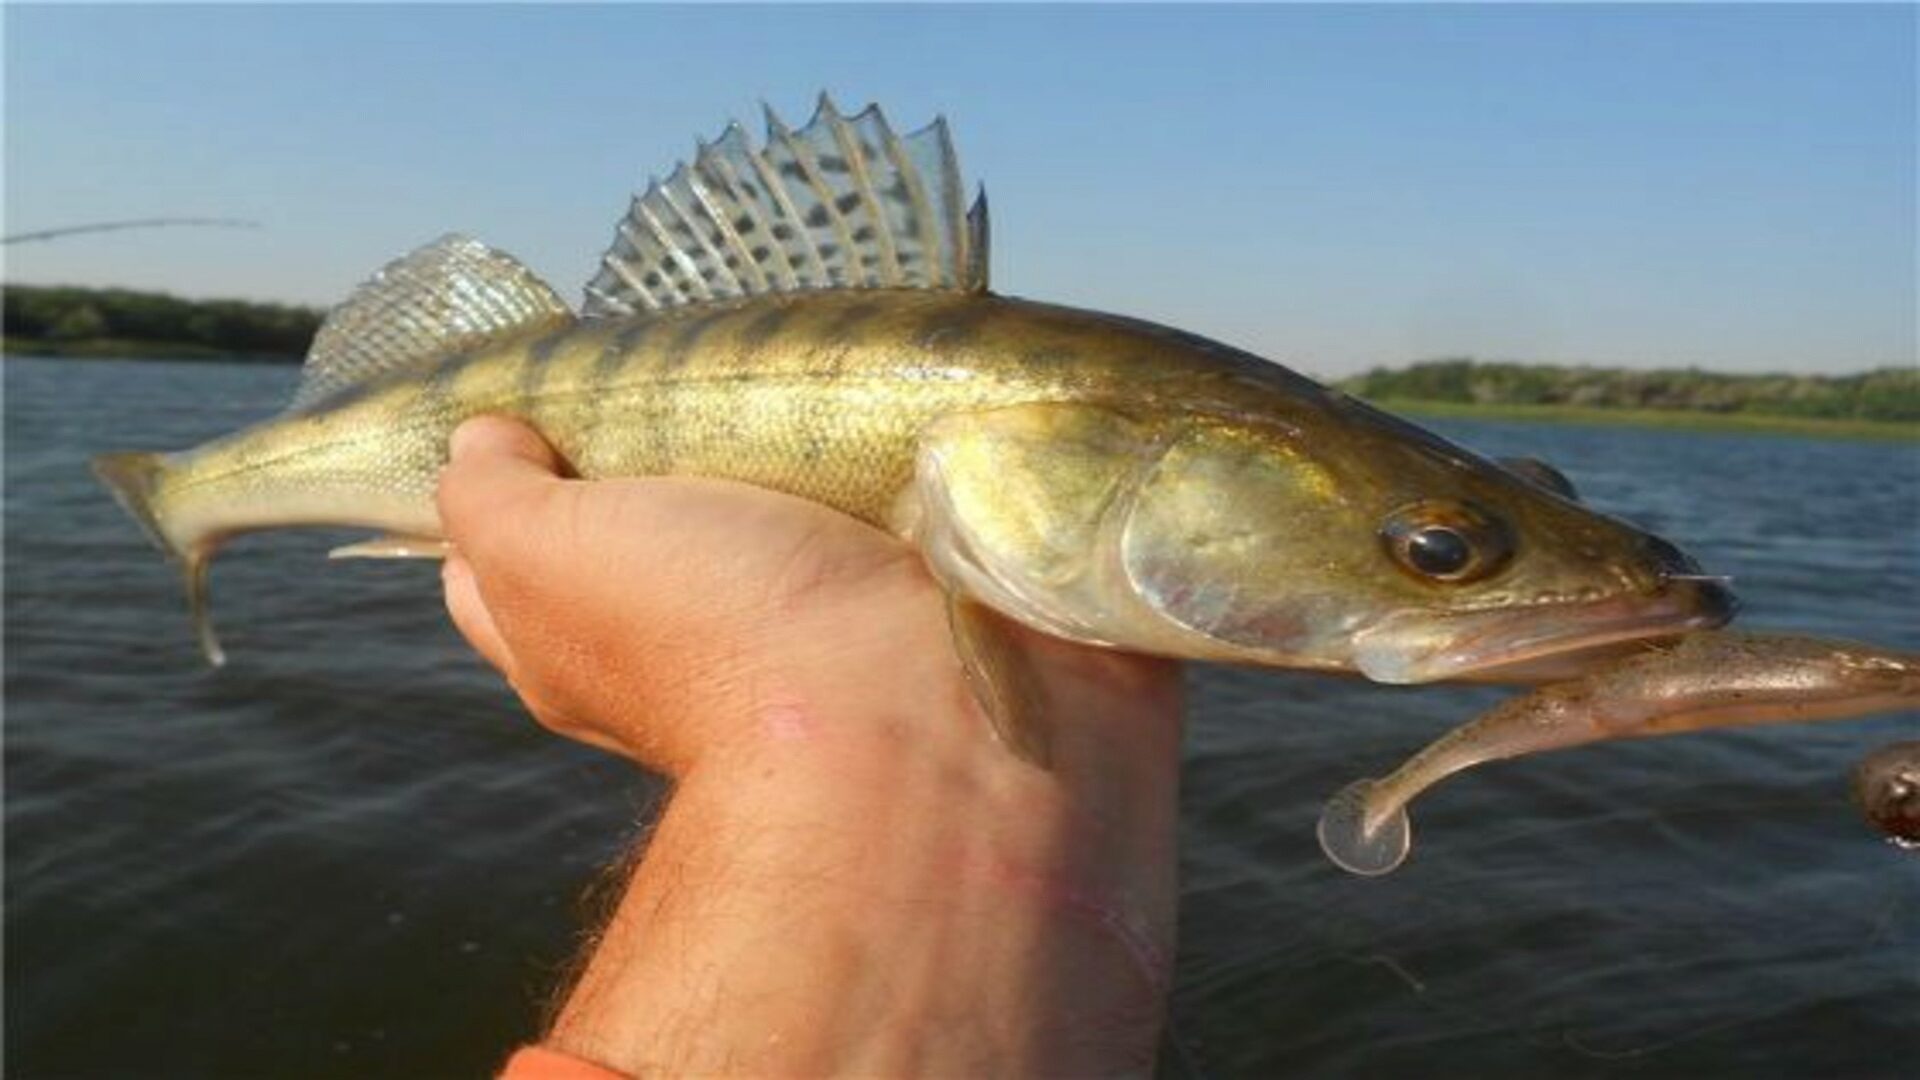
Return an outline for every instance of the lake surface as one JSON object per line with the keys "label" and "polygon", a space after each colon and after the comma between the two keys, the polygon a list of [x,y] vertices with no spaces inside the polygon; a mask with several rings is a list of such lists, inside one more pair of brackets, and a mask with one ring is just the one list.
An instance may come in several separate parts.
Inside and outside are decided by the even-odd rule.
{"label": "lake surface", "polygon": [[[104,449],[180,448],[274,412],[291,392],[292,368],[14,359],[5,363],[6,1063],[9,1077],[479,1076],[535,1031],[547,993],[574,946],[597,872],[627,845],[658,789],[621,764],[539,733],[445,622],[431,565],[321,560],[338,536],[276,534],[237,541],[215,570],[216,615],[233,663],[213,673],[193,653],[174,574],[87,473],[86,458]],[[1846,772],[1873,746],[1920,734],[1920,716],[1620,744],[1487,767],[1422,799],[1413,859],[1387,879],[1352,879],[1321,858],[1312,833],[1321,800],[1355,777],[1376,774],[1502,696],[1501,690],[1393,689],[1303,675],[1195,670],[1184,799],[1185,885],[1173,1060],[1208,1076],[1889,1076],[1920,1060],[1920,857],[1880,843],[1847,802]],[[1920,447],[1722,434],[1453,422],[1431,425],[1481,451],[1552,459],[1601,507],[1651,526],[1739,584],[1746,626],[1851,636],[1920,649]]]}

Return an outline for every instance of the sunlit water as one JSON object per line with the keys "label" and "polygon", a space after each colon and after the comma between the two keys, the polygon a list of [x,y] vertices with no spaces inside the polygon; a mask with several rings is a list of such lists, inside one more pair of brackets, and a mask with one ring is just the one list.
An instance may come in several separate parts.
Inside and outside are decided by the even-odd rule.
{"label": "sunlit water", "polygon": [[[6,362],[6,1063],[8,1076],[478,1076],[529,1035],[593,902],[584,898],[599,869],[626,845],[656,789],[620,765],[537,732],[445,623],[430,566],[320,561],[337,536],[272,535],[238,541],[216,569],[216,608],[233,664],[212,674],[194,656],[173,574],[86,473],[85,458],[103,449],[183,447],[274,411],[295,375],[277,367],[15,360]],[[1313,827],[1322,799],[1356,776],[1382,774],[1428,739],[1498,699],[1500,691],[1385,688],[1320,678],[1210,669],[1195,674],[1184,800],[1185,884],[1174,1062],[1212,1076],[1896,1075],[1920,1056],[1920,857],[1878,842],[1847,802],[1845,775],[1858,756],[1920,727],[1915,715],[1604,746],[1475,770],[1423,798],[1413,858],[1387,879],[1349,878],[1319,856]],[[1591,502],[1654,527],[1739,584],[1747,626],[1847,635],[1920,649],[1920,452],[1912,445],[1459,422],[1436,426],[1489,454],[1536,454],[1564,467]]]}

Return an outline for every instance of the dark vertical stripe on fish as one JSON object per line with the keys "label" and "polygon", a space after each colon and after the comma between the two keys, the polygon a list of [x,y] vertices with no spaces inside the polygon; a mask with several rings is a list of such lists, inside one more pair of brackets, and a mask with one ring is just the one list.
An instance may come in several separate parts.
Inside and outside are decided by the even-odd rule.
{"label": "dark vertical stripe on fish", "polygon": [[605,388],[614,382],[619,374],[639,355],[643,344],[655,328],[664,321],[661,317],[654,315],[635,316],[631,323],[613,335],[597,357],[589,377],[589,383],[597,391]]}
{"label": "dark vertical stripe on fish", "polygon": [[597,444],[605,438],[605,430],[610,421],[609,410],[614,408],[619,395],[615,390],[622,382],[621,377],[644,353],[651,334],[666,321],[657,314],[648,313],[631,317],[615,331],[608,335],[581,388],[587,392],[578,437],[587,445]]}
{"label": "dark vertical stripe on fish", "polygon": [[849,304],[822,329],[820,339],[824,345],[827,362],[824,373],[830,377],[837,377],[843,373],[847,357],[862,328],[884,310],[880,304],[863,301]]}
{"label": "dark vertical stripe on fish", "polygon": [[793,316],[793,308],[787,304],[777,304],[749,320],[738,332],[738,337],[743,353],[760,351],[789,324]]}
{"label": "dark vertical stripe on fish", "polygon": [[868,301],[851,303],[842,309],[823,330],[822,337],[829,341],[838,343],[854,336],[859,328],[883,310],[882,305]]}
{"label": "dark vertical stripe on fish", "polygon": [[687,365],[697,352],[703,337],[718,322],[733,314],[735,309],[728,308],[722,310],[693,316],[685,320],[664,351],[663,365],[666,370],[677,370]]}
{"label": "dark vertical stripe on fish", "polygon": [[577,333],[577,327],[569,326],[542,336],[525,348],[519,358],[518,393],[523,407],[531,409],[538,398],[543,384],[551,365],[552,356],[562,342]]}
{"label": "dark vertical stripe on fish", "polygon": [[460,414],[453,393],[453,386],[462,372],[480,354],[476,349],[451,355],[435,363],[423,381],[418,407],[429,414],[448,413]]}

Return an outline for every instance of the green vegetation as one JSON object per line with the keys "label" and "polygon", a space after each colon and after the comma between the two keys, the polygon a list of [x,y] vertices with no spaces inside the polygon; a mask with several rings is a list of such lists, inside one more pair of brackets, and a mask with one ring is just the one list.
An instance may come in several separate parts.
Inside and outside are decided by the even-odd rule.
{"label": "green vegetation", "polygon": [[4,342],[0,346],[7,354],[198,359],[297,359],[304,355],[323,313],[304,307],[223,300],[193,301],[158,293],[70,287],[8,286],[4,294]]}
{"label": "green vegetation", "polygon": [[1368,398],[1373,404],[1392,412],[1417,417],[1635,426],[1708,431],[1741,431],[1759,434],[1792,434],[1831,438],[1907,441],[1920,440],[1920,425],[1914,422],[1783,416],[1755,412],[1723,413],[1678,409],[1640,409],[1520,404],[1478,404],[1390,398]]}
{"label": "green vegetation", "polygon": [[1347,392],[1376,401],[1490,407],[1555,406],[1537,413],[1564,416],[1625,410],[1641,413],[1679,413],[1699,417],[1844,420],[1909,425],[1920,421],[1920,368],[1884,368],[1847,376],[1725,374],[1695,370],[1636,370],[1482,362],[1454,359],[1420,363],[1401,370],[1376,369],[1338,384]]}

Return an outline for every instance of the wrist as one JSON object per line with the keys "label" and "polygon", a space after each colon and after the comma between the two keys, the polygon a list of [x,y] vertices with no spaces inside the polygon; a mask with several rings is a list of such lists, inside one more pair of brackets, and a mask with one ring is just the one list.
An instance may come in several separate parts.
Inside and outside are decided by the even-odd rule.
{"label": "wrist", "polygon": [[[902,1074],[919,1071],[979,1074],[1122,1071],[1150,1062],[1171,959],[1172,883],[1130,857],[1113,860],[1106,822],[1050,775],[1013,758],[981,731],[944,736],[973,720],[923,698],[910,718],[789,715],[800,706],[775,698],[753,720],[767,735],[698,762],[682,777],[640,870],[552,1038],[557,1046],[630,1071]],[[662,1030],[659,1017],[686,1017],[690,1002],[725,1002],[725,1014]],[[1153,846],[1171,867],[1171,811]]]}

